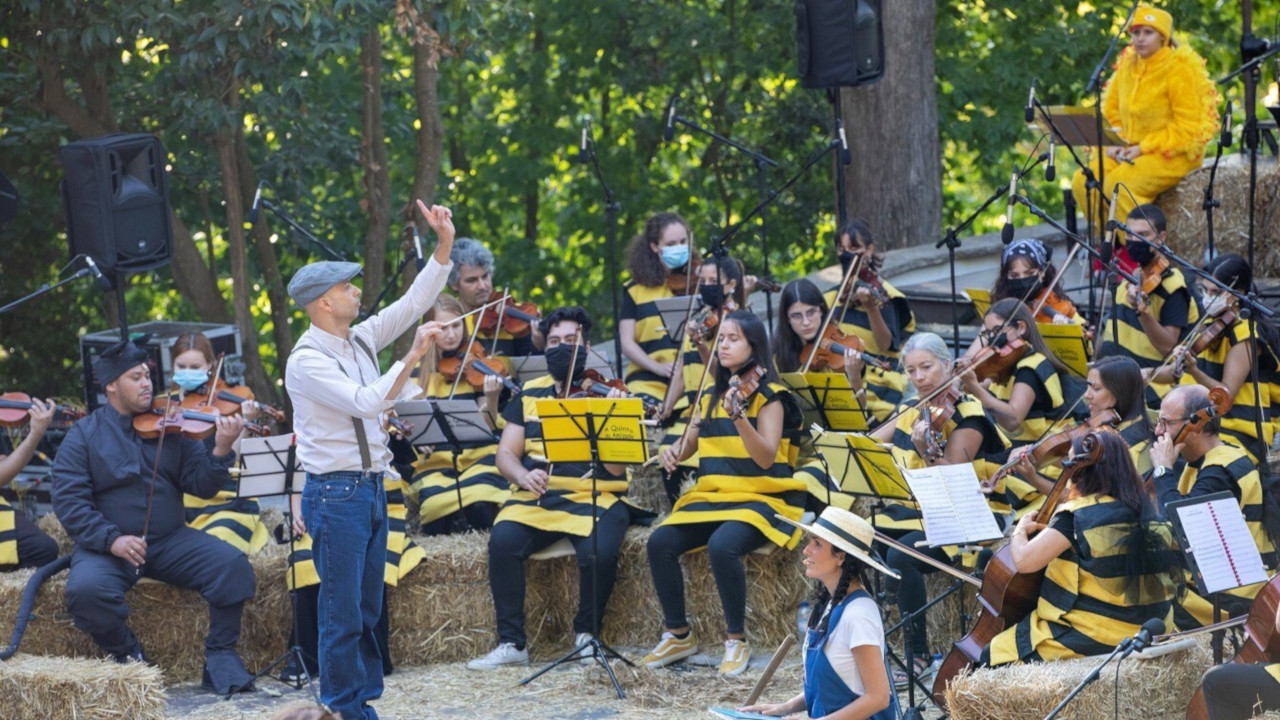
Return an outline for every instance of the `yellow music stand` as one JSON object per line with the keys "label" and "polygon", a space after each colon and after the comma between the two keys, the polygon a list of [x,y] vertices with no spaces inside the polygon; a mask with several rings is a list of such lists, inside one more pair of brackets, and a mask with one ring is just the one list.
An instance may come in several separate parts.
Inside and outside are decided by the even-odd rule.
{"label": "yellow music stand", "polygon": [[815,433],[814,450],[825,461],[828,476],[833,480],[840,491],[851,495],[892,500],[912,500],[913,496],[890,450],[878,443],[870,436],[854,433],[819,431]]}
{"label": "yellow music stand", "polygon": [[966,288],[964,292],[972,302],[976,310],[980,322],[986,315],[989,310],[992,303],[990,291],[985,289],[971,288]]}
{"label": "yellow music stand", "polygon": [[817,423],[825,429],[847,432],[864,432],[869,429],[868,420],[870,413],[856,397],[847,377],[843,372],[818,372],[800,373],[796,372],[780,374],[780,381],[789,387],[799,398],[808,424]]}
{"label": "yellow music stand", "polygon": [[1084,334],[1084,326],[1074,323],[1064,324],[1042,323],[1037,322],[1037,327],[1047,346],[1064,365],[1082,378],[1087,376],[1091,354],[1090,345]]}

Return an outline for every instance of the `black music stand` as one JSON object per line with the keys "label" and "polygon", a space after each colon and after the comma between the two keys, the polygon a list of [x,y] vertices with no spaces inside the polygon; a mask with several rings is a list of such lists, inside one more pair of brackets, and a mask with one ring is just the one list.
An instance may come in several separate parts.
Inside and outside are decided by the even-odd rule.
{"label": "black music stand", "polygon": [[406,439],[411,446],[429,445],[433,448],[443,446],[450,450],[454,474],[454,486],[457,499],[458,519],[455,525],[459,531],[468,530],[461,484],[461,474],[458,464],[458,457],[464,450],[492,444],[497,440],[474,400],[441,400],[421,399],[397,403],[395,407],[396,415],[413,428]]}
{"label": "black music stand", "polygon": [[[258,438],[245,438],[241,440],[239,454],[240,472],[237,482],[237,496],[247,498],[275,497],[282,496],[287,498],[296,493],[294,479],[298,468],[296,454],[296,436],[292,434]],[[251,678],[251,684],[292,659],[302,672],[296,681],[279,681],[297,690],[307,687],[317,705],[322,705],[318,692],[307,669],[301,648],[296,642],[299,635],[297,605],[296,564],[290,561],[290,594],[291,620],[294,642],[285,653],[270,663]],[[296,555],[296,538],[292,530],[292,505],[288,502],[285,517],[286,531],[289,537],[290,559]]]}
{"label": "black music stand", "polygon": [[616,658],[633,667],[633,663],[600,640],[598,636],[603,629],[602,608],[597,607],[598,561],[598,465],[602,462],[642,465],[648,458],[648,443],[643,424],[645,416],[642,400],[635,398],[576,398],[537,400],[537,414],[541,422],[545,458],[551,463],[590,463],[592,510],[591,544],[592,584],[592,617],[599,630],[587,641],[520,682],[525,685],[561,664],[584,658],[583,652],[590,650],[590,659],[602,666],[611,680],[619,699],[625,699],[625,694],[608,661]]}

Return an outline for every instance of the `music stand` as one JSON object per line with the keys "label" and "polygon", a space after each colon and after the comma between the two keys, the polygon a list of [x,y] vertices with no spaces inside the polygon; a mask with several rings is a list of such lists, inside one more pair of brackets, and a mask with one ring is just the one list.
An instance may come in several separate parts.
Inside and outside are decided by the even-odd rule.
{"label": "music stand", "polygon": [[903,470],[903,476],[921,510],[927,544],[933,548],[952,545],[968,545],[1002,538],[1003,533],[981,489],[975,469],[970,462]]}
{"label": "music stand", "polygon": [[[844,432],[866,432],[869,428],[868,418],[870,414],[856,396],[848,377],[842,372],[810,372],[806,373],[788,373],[780,376],[781,381],[793,390],[794,394],[803,398],[807,395],[817,422],[827,429]],[[802,411],[806,408],[802,402]]]}
{"label": "music stand", "polygon": [[[683,339],[686,319],[689,315],[690,298],[685,296],[677,296],[673,297],[656,299],[653,303],[663,323],[663,328],[669,337],[679,345]],[[696,306],[694,310],[695,314],[702,305],[700,300],[695,299]]]}
{"label": "music stand", "polygon": [[[602,462],[625,464],[643,464],[648,458],[648,442],[643,424],[645,416],[642,400],[635,398],[573,398],[536,400],[536,412],[541,424],[544,455],[549,463],[590,463],[592,510],[591,524],[592,608],[593,621],[602,631],[603,622],[596,598],[598,580],[598,465]],[[591,633],[589,640],[520,682],[525,685],[561,664],[582,658],[583,651],[590,649],[590,658],[602,666],[612,682],[619,699],[625,699],[625,694],[608,661],[614,657],[631,666],[635,664],[599,640],[599,631]]]}
{"label": "music stand", "polygon": [[1086,338],[1084,326],[1074,323],[1057,324],[1037,322],[1037,328],[1048,347],[1061,362],[1073,373],[1082,378],[1087,377],[1088,367],[1091,357],[1089,342]]}
{"label": "music stand", "polygon": [[460,531],[467,529],[458,457],[464,450],[493,444],[496,440],[491,429],[473,400],[420,399],[400,402],[395,405],[395,412],[400,419],[410,425],[412,429],[406,439],[411,446],[427,445],[435,448],[443,445],[449,449],[454,473],[454,482],[459,512],[457,527]]}
{"label": "music stand", "polygon": [[[254,437],[241,439],[239,455],[240,470],[237,488],[237,497],[250,498],[289,496],[295,494],[294,478],[297,471],[296,438],[294,434],[258,438]],[[297,605],[296,564],[291,562],[289,567],[292,624],[294,642],[285,653],[270,663],[251,678],[251,684],[292,659],[301,671],[300,677],[292,682],[278,680],[298,691],[307,686],[316,705],[323,705],[309,673],[300,646],[296,643],[299,636]],[[289,537],[290,559],[296,555],[296,538],[292,530],[292,504],[287,501],[285,515],[286,531]]]}
{"label": "music stand", "polygon": [[814,452],[822,459],[828,470],[828,506],[832,482],[844,493],[873,499],[871,522],[874,526],[876,510],[886,500],[911,501],[912,496],[890,451],[866,435],[823,430],[815,427]]}
{"label": "music stand", "polygon": [[1041,132],[1055,136],[1058,143],[1074,147],[1125,146],[1129,144],[1113,128],[1103,127],[1101,139],[1098,133],[1098,126],[1094,108],[1081,106],[1059,106],[1045,106],[1042,112],[1036,114],[1031,126],[1038,128]]}

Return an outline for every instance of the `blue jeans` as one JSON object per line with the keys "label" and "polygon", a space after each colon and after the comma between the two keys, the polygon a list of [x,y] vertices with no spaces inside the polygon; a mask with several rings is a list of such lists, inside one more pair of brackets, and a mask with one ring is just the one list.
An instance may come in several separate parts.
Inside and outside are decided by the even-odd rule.
{"label": "blue jeans", "polygon": [[366,703],[381,696],[383,688],[382,661],[374,630],[381,613],[388,533],[386,499],[381,472],[349,472],[308,475],[302,495],[302,517],[313,540],[313,558],[320,581],[318,605],[321,701],[350,720],[376,720],[378,714]]}

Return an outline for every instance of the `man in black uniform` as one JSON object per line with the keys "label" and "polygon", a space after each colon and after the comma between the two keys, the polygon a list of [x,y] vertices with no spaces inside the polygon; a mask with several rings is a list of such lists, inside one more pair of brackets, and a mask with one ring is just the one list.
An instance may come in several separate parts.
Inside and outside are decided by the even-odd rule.
{"label": "man in black uniform", "polygon": [[119,662],[146,661],[141,644],[126,625],[128,610],[124,595],[142,575],[201,593],[209,604],[210,622],[203,679],[205,687],[222,695],[251,689],[250,676],[235,649],[240,634],[243,605],[255,592],[255,577],[245,554],[224,541],[186,526],[183,493],[212,498],[229,478],[228,470],[234,461],[233,444],[244,425],[239,416],[218,418],[214,448],[210,456],[200,441],[177,434],[164,439],[143,439],[134,432],[132,419],[152,406],[152,388],[145,350],[133,343],[121,342],[109,348],[94,362],[93,370],[109,401],[72,427],[61,446],[54,463],[53,509],[76,545],[66,589],[67,605],[76,626],[91,635],[95,642]]}

